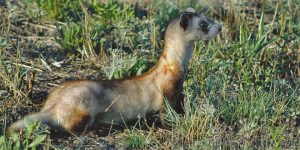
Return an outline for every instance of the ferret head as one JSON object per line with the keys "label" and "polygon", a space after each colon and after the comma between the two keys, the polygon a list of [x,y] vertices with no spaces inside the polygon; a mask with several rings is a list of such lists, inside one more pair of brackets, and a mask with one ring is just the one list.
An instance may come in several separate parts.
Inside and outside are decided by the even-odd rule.
{"label": "ferret head", "polygon": [[217,23],[211,19],[207,17],[200,15],[197,14],[193,8],[186,8],[188,9],[184,12],[180,13],[178,17],[179,19],[179,24],[186,38],[186,40],[190,41],[194,41],[199,40],[207,41],[217,36],[217,35],[222,29],[221,25]]}

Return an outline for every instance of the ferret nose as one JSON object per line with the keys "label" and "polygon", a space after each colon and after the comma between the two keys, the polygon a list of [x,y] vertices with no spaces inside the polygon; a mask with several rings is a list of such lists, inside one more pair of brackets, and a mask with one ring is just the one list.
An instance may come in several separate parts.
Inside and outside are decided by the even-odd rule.
{"label": "ferret nose", "polygon": [[221,32],[222,28],[222,26],[219,26],[218,31]]}

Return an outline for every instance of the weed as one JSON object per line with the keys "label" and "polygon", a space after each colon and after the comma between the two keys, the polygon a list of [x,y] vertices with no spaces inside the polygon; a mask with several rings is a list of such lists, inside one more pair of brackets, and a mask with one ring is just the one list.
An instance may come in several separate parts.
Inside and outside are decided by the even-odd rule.
{"label": "weed", "polygon": [[8,150],[13,149],[36,149],[38,145],[42,143],[47,138],[47,134],[50,132],[46,130],[48,129],[43,128],[39,122],[37,122],[30,124],[29,125],[28,120],[25,119],[25,134],[22,134],[20,135],[14,132],[10,132],[8,136],[4,133],[1,137],[0,135],[0,149],[4,149]]}
{"label": "weed", "polygon": [[[51,19],[56,19],[60,21],[79,21],[82,17],[82,12],[79,5],[78,1],[66,0],[26,0],[25,2],[29,4],[36,4],[38,7],[44,11],[44,15],[43,15],[38,18],[47,17]],[[29,14],[33,14],[31,9],[26,10],[29,11]]]}
{"label": "weed", "polygon": [[94,0],[92,3],[92,8],[97,16],[98,19],[100,19],[102,24],[105,25],[111,25],[118,22],[126,20],[134,19],[135,17],[134,11],[134,7],[131,6],[127,4],[121,4],[116,1],[110,1],[107,3],[101,3],[97,2]]}
{"label": "weed", "polygon": [[73,53],[77,51],[77,52],[79,51],[80,53],[80,49],[83,44],[83,29],[82,25],[73,23],[72,22],[66,26],[61,28],[59,31],[60,36],[59,37],[55,37],[56,42],[66,51],[69,53]]}
{"label": "weed", "polygon": [[139,132],[134,130],[130,130],[128,134],[126,136],[124,140],[125,140],[125,143],[129,149],[142,149],[146,146],[147,142],[147,140],[144,134],[140,133]]}
{"label": "weed", "polygon": [[199,97],[194,97],[195,95],[194,90],[187,87],[187,88],[184,93],[186,94],[185,109],[185,115],[178,115],[166,102],[167,114],[166,119],[168,122],[172,127],[172,134],[176,135],[178,136],[174,136],[174,138],[184,142],[185,143],[187,143],[190,147],[196,141],[208,135],[208,128],[214,118],[215,108],[210,104],[206,102],[200,100]]}
{"label": "weed", "polygon": [[0,74],[1,86],[2,86],[7,90],[13,94],[13,97],[23,96],[25,95],[22,91],[23,84],[24,82],[23,78],[27,73],[28,70],[24,68],[20,65],[21,60],[20,51],[18,47],[17,50],[17,55],[14,61],[12,62],[5,61],[5,57],[4,49],[0,49],[0,69],[2,70]]}
{"label": "weed", "polygon": [[112,60],[110,64],[102,67],[102,70],[106,77],[108,77],[108,79],[118,79],[126,77],[134,76],[139,75],[145,71],[148,67],[146,64],[146,63],[143,58],[132,55],[127,55],[117,50],[113,50],[109,52],[111,52]]}
{"label": "weed", "polygon": [[[137,44],[132,42],[136,42],[139,34],[135,33],[137,26],[143,27],[143,22],[135,17],[134,12],[134,7],[124,4],[120,4],[115,1],[111,1],[107,3],[98,3],[94,1],[91,4],[90,8],[93,13],[92,15],[87,12],[85,6],[81,5],[81,9],[82,9],[85,15],[84,26],[77,22],[72,22],[67,25],[62,27],[59,31],[59,36],[55,38],[65,52],[70,53],[75,51],[79,52],[83,57],[88,58],[90,57],[94,59],[96,54],[101,55],[100,58],[106,57],[103,49],[110,48],[119,48],[123,49],[123,45],[128,45],[127,48],[133,49],[133,47],[139,47],[139,45],[143,45],[145,44]],[[117,47],[104,47],[109,44],[112,45],[117,45]],[[109,32],[112,36],[110,37],[104,36]],[[115,42],[111,44],[106,42],[111,42]]]}
{"label": "weed", "polygon": [[269,129],[269,133],[271,138],[270,138],[273,144],[273,149],[282,149],[283,147],[281,146],[283,141],[285,140],[283,134],[283,133],[286,128],[285,126],[281,126],[279,127],[270,127]]}

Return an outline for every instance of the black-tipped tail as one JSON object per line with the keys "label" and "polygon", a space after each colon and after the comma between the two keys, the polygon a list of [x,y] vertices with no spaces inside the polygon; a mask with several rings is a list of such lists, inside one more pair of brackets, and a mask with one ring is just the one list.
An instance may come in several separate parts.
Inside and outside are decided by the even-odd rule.
{"label": "black-tipped tail", "polygon": [[9,132],[14,131],[14,132],[18,132],[25,129],[25,119],[28,124],[29,124],[40,121],[43,124],[49,126],[52,124],[53,124],[53,120],[52,120],[51,116],[46,113],[44,113],[38,112],[40,113],[31,114],[24,117],[26,118],[17,121],[11,125],[8,129]]}

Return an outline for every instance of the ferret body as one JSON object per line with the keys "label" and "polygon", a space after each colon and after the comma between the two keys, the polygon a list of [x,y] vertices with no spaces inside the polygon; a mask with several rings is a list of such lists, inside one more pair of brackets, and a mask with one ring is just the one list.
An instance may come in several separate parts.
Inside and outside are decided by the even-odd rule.
{"label": "ferret body", "polygon": [[[194,41],[202,40],[206,41],[215,37],[221,30],[221,26],[209,18],[196,14],[193,8],[188,8],[186,11],[180,14],[174,19],[170,23],[167,28],[165,35],[165,43],[163,52],[156,66],[155,66],[147,72],[139,76],[124,79],[95,81],[89,80],[71,81],[63,84],[52,91],[49,95],[41,111],[27,116],[27,120],[31,122],[38,121],[53,128],[62,129],[71,132],[81,129],[85,129],[89,127],[103,123],[112,123],[125,122],[145,115],[151,112],[159,112],[160,116],[165,115],[165,99],[178,112],[183,112],[183,97],[182,93],[183,81],[188,69],[189,61],[192,56]],[[9,130],[19,131],[24,127],[24,120],[19,120],[11,125]]]}

